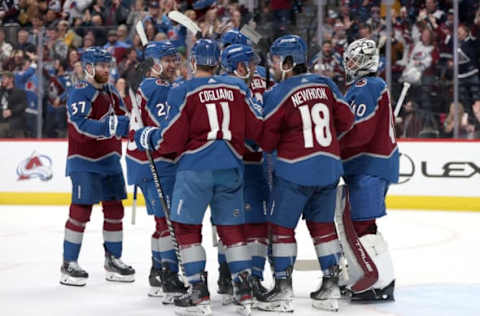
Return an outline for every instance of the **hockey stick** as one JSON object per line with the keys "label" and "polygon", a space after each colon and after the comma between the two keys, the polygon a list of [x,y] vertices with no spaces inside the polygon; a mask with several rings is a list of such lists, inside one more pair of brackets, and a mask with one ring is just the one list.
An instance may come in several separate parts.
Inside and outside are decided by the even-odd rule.
{"label": "hockey stick", "polygon": [[140,38],[142,45],[142,46],[146,46],[148,44],[148,40],[144,29],[143,23],[142,21],[138,21],[135,26],[136,31]]}
{"label": "hockey stick", "polygon": [[399,114],[405,98],[408,91],[411,85],[410,83],[405,81],[403,84],[403,87],[400,95],[398,100],[397,101],[394,111],[394,116],[397,117],[398,117]]}
{"label": "hockey stick", "polygon": [[193,21],[188,17],[179,11],[173,10],[168,13],[168,18],[182,25],[188,29],[193,35],[195,35],[201,31],[200,27]]}
{"label": "hockey stick", "polygon": [[375,264],[359,239],[354,227],[351,216],[349,197],[348,189],[346,185],[342,185],[337,188],[336,202],[335,219],[337,227],[338,236],[342,246],[343,250],[351,268],[357,270],[361,275],[351,287],[351,290],[355,292],[362,292],[368,289],[377,282],[379,276],[377,268]]}
{"label": "hockey stick", "polygon": [[[174,243],[175,253],[182,273],[185,277],[185,272],[182,260],[178,243],[175,233],[173,225],[170,219],[170,209],[166,202],[164,192],[161,186],[160,182],[157,168],[153,159],[151,152],[147,149],[145,152],[149,162],[149,166],[151,171],[155,187],[163,209],[164,211],[165,218],[172,242]],[[130,122],[130,126],[143,127],[139,110],[133,90],[129,88],[129,94],[132,101],[132,113]]]}

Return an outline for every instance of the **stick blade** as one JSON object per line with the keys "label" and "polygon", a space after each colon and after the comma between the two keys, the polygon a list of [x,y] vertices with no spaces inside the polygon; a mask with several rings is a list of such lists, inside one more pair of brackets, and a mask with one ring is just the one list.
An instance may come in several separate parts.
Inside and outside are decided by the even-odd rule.
{"label": "stick blade", "polygon": [[142,46],[146,46],[148,44],[148,40],[144,29],[143,23],[142,21],[138,21],[135,26],[136,31],[140,38],[142,45]]}
{"label": "stick blade", "polygon": [[173,10],[168,13],[168,18],[184,26],[190,31],[194,34],[201,31],[201,30],[197,24],[188,17],[179,11]]}
{"label": "stick blade", "polygon": [[253,42],[254,44],[258,44],[262,38],[262,35],[257,32],[254,28],[247,24],[246,24],[241,28],[240,32]]}

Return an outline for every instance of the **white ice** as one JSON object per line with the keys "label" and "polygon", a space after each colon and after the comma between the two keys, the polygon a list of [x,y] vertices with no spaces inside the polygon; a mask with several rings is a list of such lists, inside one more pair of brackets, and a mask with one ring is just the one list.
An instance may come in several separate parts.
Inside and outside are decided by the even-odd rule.
{"label": "white ice", "polygon": [[[130,208],[126,206],[126,219],[124,223],[124,261],[137,269],[136,282],[129,284],[110,283],[104,280],[102,237],[102,213],[99,208],[95,208],[85,233],[79,264],[91,274],[86,287],[63,287],[59,282],[64,226],[68,213],[68,207],[20,206],[0,206],[0,316],[21,315],[110,315],[114,316],[135,315],[174,315],[173,306],[163,306],[160,299],[147,297],[148,283],[147,278],[150,266],[150,237],[154,226],[152,218],[147,216],[143,207],[137,210],[137,225],[130,225]],[[396,302],[371,305],[354,305],[342,301],[338,315],[450,316],[454,315],[469,316],[480,315],[479,231],[480,213],[432,211],[391,211],[388,216],[379,221],[379,225],[392,250],[396,273]],[[335,312],[323,312],[315,310],[310,305],[309,292],[316,289],[319,283],[320,271],[294,271],[295,315],[335,315]],[[237,315],[233,306],[221,306],[220,299],[216,292],[217,267],[216,260],[216,249],[211,247],[211,229],[207,224],[203,230],[208,260],[207,264],[214,315]],[[313,248],[304,224],[300,223],[297,233],[299,248],[298,260],[315,258]],[[252,315],[275,315],[275,313],[257,312]],[[267,284],[271,284],[270,272],[266,272]]]}

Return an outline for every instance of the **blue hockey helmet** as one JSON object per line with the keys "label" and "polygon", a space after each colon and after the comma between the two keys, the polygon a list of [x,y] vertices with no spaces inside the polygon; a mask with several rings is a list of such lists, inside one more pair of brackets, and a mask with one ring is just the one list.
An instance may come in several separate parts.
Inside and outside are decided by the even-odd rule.
{"label": "blue hockey helmet", "polygon": [[233,73],[237,69],[238,63],[243,62],[248,63],[253,62],[258,64],[259,58],[252,48],[251,46],[240,44],[232,44],[225,49],[222,53],[221,58],[221,63],[226,72]]}
{"label": "blue hockey helmet", "polygon": [[217,42],[209,39],[198,39],[192,48],[192,56],[195,60],[196,65],[211,66],[213,67],[219,65],[220,51]]}
{"label": "blue hockey helmet", "polygon": [[98,63],[104,62],[105,63],[111,63],[113,59],[111,54],[106,50],[102,48],[98,47],[90,47],[85,50],[85,51],[82,56],[82,62],[84,65],[88,64],[92,64],[94,65]]}
{"label": "blue hockey helmet", "polygon": [[230,45],[233,44],[241,44],[248,45],[248,38],[238,30],[233,29],[224,33],[221,38],[222,47],[225,48]]}
{"label": "blue hockey helmet", "polygon": [[306,56],[307,52],[307,46],[304,40],[300,37],[296,35],[286,35],[276,39],[270,48],[270,56],[279,56],[282,58],[282,62],[286,57],[291,56],[295,65],[302,64],[307,64],[307,58]]}
{"label": "blue hockey helmet", "polygon": [[145,49],[145,58],[150,58],[157,59],[159,60],[165,56],[175,55],[177,54],[177,50],[175,46],[169,41],[168,40],[165,40],[161,41],[156,41],[148,43],[148,44]]}

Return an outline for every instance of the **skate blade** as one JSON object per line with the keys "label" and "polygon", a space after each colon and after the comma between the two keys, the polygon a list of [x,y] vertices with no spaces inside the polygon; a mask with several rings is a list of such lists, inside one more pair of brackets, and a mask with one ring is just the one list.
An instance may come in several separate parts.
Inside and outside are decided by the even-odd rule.
{"label": "skate blade", "polygon": [[233,296],[228,294],[221,294],[222,300],[222,305],[229,305],[233,303]]}
{"label": "skate blade", "polygon": [[252,308],[252,302],[246,302],[239,305],[237,305],[236,308],[236,312],[244,316],[251,316]]}
{"label": "skate blade", "polygon": [[114,272],[106,271],[106,275],[105,277],[107,281],[118,282],[134,282],[135,280],[135,276],[134,274],[128,275],[122,275],[118,273]]}
{"label": "skate blade", "polygon": [[211,308],[209,303],[205,304],[200,304],[195,306],[189,307],[176,307],[174,312],[178,315],[183,316],[208,316],[212,315],[212,313]]}
{"label": "skate blade", "polygon": [[162,304],[167,305],[173,304],[174,303],[174,299],[184,294],[184,293],[177,292],[169,293],[165,293],[164,291],[164,297],[162,301]]}
{"label": "skate blade", "polygon": [[312,306],[317,309],[320,310],[327,311],[331,311],[338,312],[339,308],[339,303],[337,299],[328,299],[326,300],[312,300]]}
{"label": "skate blade", "polygon": [[60,284],[70,286],[85,286],[86,284],[87,278],[80,278],[72,277],[68,275],[64,274],[62,274],[60,280]]}
{"label": "skate blade", "polygon": [[290,300],[285,300],[281,301],[265,302],[258,301],[255,305],[256,309],[264,311],[279,312],[294,312],[293,302]]}
{"label": "skate blade", "polygon": [[163,289],[160,287],[151,287],[148,294],[149,297],[162,297],[164,296]]}

